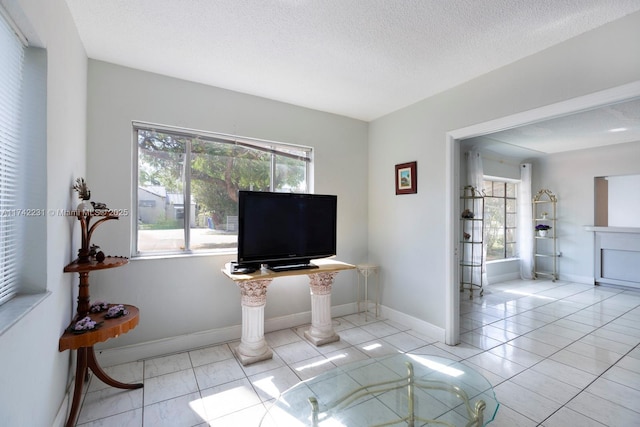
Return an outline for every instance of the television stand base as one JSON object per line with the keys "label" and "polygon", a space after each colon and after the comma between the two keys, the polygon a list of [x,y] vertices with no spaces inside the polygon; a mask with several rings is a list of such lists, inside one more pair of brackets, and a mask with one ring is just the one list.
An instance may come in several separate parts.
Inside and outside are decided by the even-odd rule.
{"label": "television stand base", "polygon": [[299,264],[277,265],[267,265],[267,268],[272,271],[275,272],[291,271],[296,270],[313,269],[318,268],[318,266],[310,263],[303,263]]}

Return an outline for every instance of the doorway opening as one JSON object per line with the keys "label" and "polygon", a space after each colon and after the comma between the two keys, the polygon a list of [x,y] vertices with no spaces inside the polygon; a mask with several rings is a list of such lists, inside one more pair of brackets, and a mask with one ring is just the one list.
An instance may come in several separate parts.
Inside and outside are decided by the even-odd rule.
{"label": "doorway opening", "polygon": [[460,341],[460,322],[459,263],[458,242],[460,238],[458,223],[460,179],[461,170],[460,163],[461,140],[489,134],[567,115],[623,101],[640,95],[640,80],[629,84],[583,96],[486,122],[448,132],[446,136],[447,186],[446,190],[447,198],[446,214],[450,220],[446,224],[447,245],[446,249],[447,257],[446,281],[448,285],[446,299],[445,342],[449,345],[457,345]]}

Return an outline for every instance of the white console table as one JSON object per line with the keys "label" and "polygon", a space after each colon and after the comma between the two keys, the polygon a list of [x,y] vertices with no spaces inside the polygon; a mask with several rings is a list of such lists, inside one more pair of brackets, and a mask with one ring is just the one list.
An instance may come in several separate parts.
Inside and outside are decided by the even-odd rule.
{"label": "white console table", "polygon": [[355,269],[353,265],[330,259],[319,259],[311,262],[319,268],[278,272],[262,269],[250,274],[231,274],[230,264],[226,264],[222,271],[225,275],[234,281],[241,291],[242,322],[241,343],[233,350],[243,365],[247,365],[272,358],[273,352],[268,346],[264,337],[264,310],[266,303],[267,288],[273,279],[280,277],[300,275],[307,275],[310,280],[312,322],[310,328],[305,333],[305,338],[317,346],[340,340],[338,336],[334,331],[331,318],[331,289],[334,278],[341,270]]}
{"label": "white console table", "polygon": [[608,284],[636,288],[640,288],[640,228],[630,227],[610,227],[586,226],[585,230],[594,232],[595,280],[596,284]]}

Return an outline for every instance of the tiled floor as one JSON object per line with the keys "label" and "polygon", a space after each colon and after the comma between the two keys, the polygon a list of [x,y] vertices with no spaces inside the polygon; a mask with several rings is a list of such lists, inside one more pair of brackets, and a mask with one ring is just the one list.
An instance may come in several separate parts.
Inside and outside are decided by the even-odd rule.
{"label": "tiled floor", "polygon": [[224,344],[117,366],[105,369],[115,378],[125,382],[144,381],[144,389],[125,391],[108,387],[91,377],[78,419],[78,426],[142,426],[146,427],[215,426],[257,426],[270,402],[290,386],[344,363],[401,352],[436,355],[459,360],[482,373],[493,384],[496,395],[501,404],[492,426],[637,426],[640,419],[640,292],[570,283],[539,281],[516,281],[488,286],[482,298],[461,298],[461,345],[451,347],[393,322],[356,315],[333,319],[342,341],[316,348],[300,338],[305,326],[266,334],[266,338],[274,353],[272,360],[244,367],[235,360],[228,344]]}

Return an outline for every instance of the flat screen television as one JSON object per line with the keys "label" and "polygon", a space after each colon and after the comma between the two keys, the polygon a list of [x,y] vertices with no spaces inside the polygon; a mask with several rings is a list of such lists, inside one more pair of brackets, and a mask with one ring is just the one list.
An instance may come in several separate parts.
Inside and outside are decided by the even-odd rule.
{"label": "flat screen television", "polygon": [[311,260],[336,255],[337,196],[333,195],[239,191],[238,228],[238,264],[253,269],[265,264],[267,268],[277,271],[315,267],[310,264]]}

